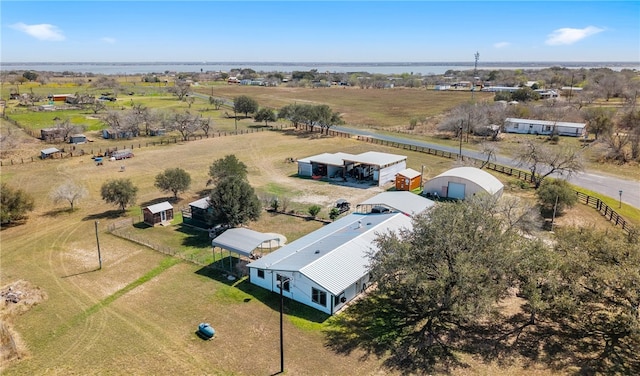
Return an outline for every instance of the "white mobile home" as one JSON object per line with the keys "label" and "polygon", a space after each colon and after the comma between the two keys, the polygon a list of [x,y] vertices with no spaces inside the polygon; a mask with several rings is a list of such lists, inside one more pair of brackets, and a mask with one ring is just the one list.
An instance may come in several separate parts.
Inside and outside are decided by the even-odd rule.
{"label": "white mobile home", "polygon": [[[379,234],[412,227],[410,215],[414,212],[421,212],[433,205],[432,201],[409,192],[386,192],[369,200],[370,204],[360,205],[356,211],[271,253],[248,264],[250,282],[279,294],[282,281],[283,295],[328,314],[333,314],[366,289],[370,279],[368,253],[376,250],[375,240]],[[387,210],[381,211],[370,210],[375,202],[386,206]],[[390,194],[394,195],[395,199],[388,199]]]}
{"label": "white mobile home", "polygon": [[505,132],[510,133],[545,135],[550,135],[555,133],[562,136],[570,136],[579,137],[584,136],[586,129],[586,123],[579,123],[541,120],[526,119],[510,118],[505,119],[504,128]]}

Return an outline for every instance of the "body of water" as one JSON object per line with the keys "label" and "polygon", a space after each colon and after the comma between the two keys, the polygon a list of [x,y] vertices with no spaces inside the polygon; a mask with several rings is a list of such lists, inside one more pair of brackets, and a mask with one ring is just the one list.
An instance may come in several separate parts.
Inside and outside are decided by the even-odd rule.
{"label": "body of water", "polygon": [[[220,63],[199,62],[137,63],[86,63],[71,62],[67,63],[0,63],[0,71],[23,70],[55,72],[70,72],[115,75],[133,75],[172,72],[228,72],[234,69],[252,69],[257,72],[277,72],[290,73],[294,71],[307,71],[315,69],[319,72],[341,73],[358,72],[365,72],[377,74],[399,74],[408,73],[418,75],[440,75],[449,70],[474,70],[474,64],[455,63],[347,63],[280,63],[236,62]],[[539,63],[535,62],[507,63],[486,63],[477,65],[479,70],[488,70],[541,69],[557,66],[565,67],[571,69],[608,67],[614,70],[631,69],[640,70],[640,63],[607,62],[595,63],[591,62],[579,63]]]}

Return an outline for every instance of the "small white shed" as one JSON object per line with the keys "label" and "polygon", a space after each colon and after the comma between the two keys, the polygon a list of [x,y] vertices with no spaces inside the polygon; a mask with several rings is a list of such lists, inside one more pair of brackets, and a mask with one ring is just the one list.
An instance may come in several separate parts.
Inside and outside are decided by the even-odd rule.
{"label": "small white shed", "polygon": [[436,197],[459,199],[465,199],[480,193],[486,193],[498,197],[502,195],[504,186],[497,178],[485,171],[474,167],[457,167],[449,170],[431,179],[425,183],[423,191],[425,194]]}

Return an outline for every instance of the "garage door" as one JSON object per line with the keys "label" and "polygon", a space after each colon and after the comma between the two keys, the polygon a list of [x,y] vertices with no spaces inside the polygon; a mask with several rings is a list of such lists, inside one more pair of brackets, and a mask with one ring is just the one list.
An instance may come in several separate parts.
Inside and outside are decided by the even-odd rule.
{"label": "garage door", "polygon": [[451,198],[460,199],[464,199],[465,197],[465,185],[459,183],[449,182],[448,187],[448,197]]}

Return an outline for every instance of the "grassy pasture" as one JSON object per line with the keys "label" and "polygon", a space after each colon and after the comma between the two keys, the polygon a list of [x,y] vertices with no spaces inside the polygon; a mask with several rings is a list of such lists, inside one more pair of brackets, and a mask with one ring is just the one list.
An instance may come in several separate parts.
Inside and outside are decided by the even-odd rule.
{"label": "grassy pasture", "polygon": [[[261,132],[244,135],[209,139],[139,149],[133,159],[95,166],[88,156],[3,167],[2,179],[14,187],[24,189],[35,197],[36,208],[25,225],[2,229],[2,263],[0,278],[3,282],[24,279],[46,290],[48,299],[21,316],[11,320],[29,354],[26,358],[4,370],[5,375],[60,374],[185,374],[252,375],[272,374],[278,371],[278,297],[243,281],[228,281],[209,269],[176,260],[139,245],[105,233],[106,226],[120,217],[114,207],[104,204],[99,197],[100,186],[107,179],[128,177],[139,187],[139,206],[129,209],[127,214],[139,218],[140,206],[170,198],[153,187],[154,175],[169,167],[182,167],[192,175],[192,187],[173,206],[179,208],[202,195],[206,188],[208,166],[215,160],[233,153],[248,166],[250,182],[259,195],[286,197],[291,200],[291,208],[302,210],[315,202],[322,204],[324,217],[337,198],[346,198],[356,203],[379,192],[378,188],[346,187],[294,177],[298,166],[285,160],[325,152],[357,153],[372,150],[408,155],[408,166],[419,171],[424,164],[426,178],[432,177],[455,165],[451,160],[364,143],[350,139],[281,132]],[[338,355],[325,348],[322,330],[325,317],[303,306],[286,301],[285,344],[287,375],[363,375],[390,374],[375,357],[361,358],[362,354]],[[261,219],[248,227],[260,231],[282,233],[291,241],[320,226],[317,222],[264,213]],[[207,252],[202,239],[194,240],[194,234],[183,233],[176,227],[132,229],[188,252]],[[86,186],[90,194],[72,214],[62,205],[53,205],[48,198],[49,190],[69,178]],[[499,367],[469,359],[473,368],[453,374],[531,374],[521,365]],[[217,331],[217,338],[206,343],[194,334],[197,323],[210,322]],[[97,219],[104,268],[98,271],[94,225]],[[120,172],[120,164],[126,164],[126,172]],[[535,374],[550,374],[542,369]]]}
{"label": "grassy pasture", "polygon": [[[4,371],[8,375],[37,374],[47,369],[54,374],[139,374],[196,373],[249,375],[275,372],[278,368],[277,330],[278,326],[277,299],[243,282],[235,289],[214,273],[192,264],[179,262],[147,248],[105,233],[106,225],[118,219],[118,213],[99,199],[99,187],[106,179],[130,177],[140,189],[138,202],[144,204],[168,197],[153,187],[153,178],[165,168],[179,166],[191,172],[193,189],[181,195],[177,208],[198,197],[205,186],[209,163],[232,152],[248,165],[251,183],[259,193],[286,195],[303,208],[322,198],[324,214],[338,197],[352,198],[354,202],[374,194],[375,190],[333,186],[327,183],[295,178],[296,165],[285,161],[287,157],[303,157],[321,150],[359,152],[371,147],[350,139],[300,137],[271,131],[247,135],[209,139],[141,149],[133,159],[125,161],[126,171],[120,172],[120,162],[96,166],[86,157],[40,162],[22,166],[10,166],[2,169],[2,180],[35,196],[36,208],[25,225],[2,229],[2,281],[26,280],[48,292],[48,299],[12,321],[30,356]],[[346,357],[333,354],[323,346],[321,327],[307,310],[288,302],[288,316],[285,328],[288,371],[295,375],[336,374],[372,374],[378,372],[379,360],[359,361],[357,355]],[[263,219],[249,226],[257,230],[283,233],[290,241],[320,226],[317,222],[264,213]],[[70,214],[64,205],[53,205],[47,197],[50,189],[68,178],[86,186],[91,194]],[[213,342],[202,342],[193,333],[200,321],[210,321],[220,334]],[[434,173],[446,168],[445,160],[434,158],[433,163],[412,154],[413,164],[428,163]],[[99,221],[103,268],[98,272],[94,220]],[[155,233],[176,228],[153,228],[148,236],[182,241],[172,235]],[[129,215],[139,216],[139,206],[128,210]],[[176,243],[187,252],[193,251],[183,243]],[[309,350],[319,356],[308,360]],[[395,152],[388,148],[376,147],[377,150]]]}

